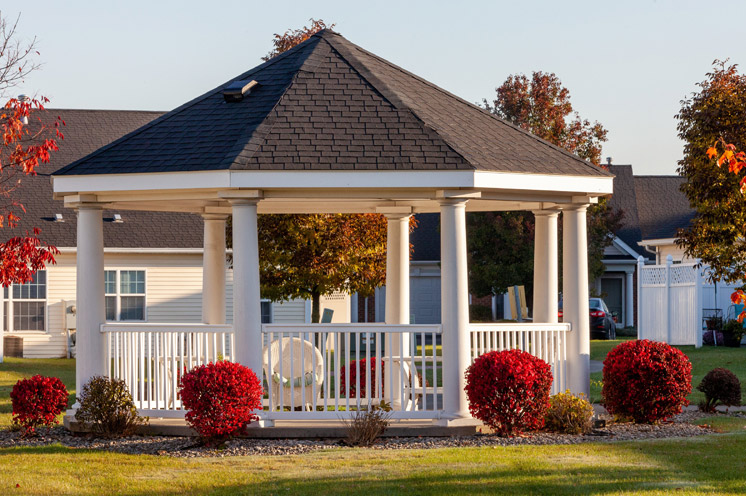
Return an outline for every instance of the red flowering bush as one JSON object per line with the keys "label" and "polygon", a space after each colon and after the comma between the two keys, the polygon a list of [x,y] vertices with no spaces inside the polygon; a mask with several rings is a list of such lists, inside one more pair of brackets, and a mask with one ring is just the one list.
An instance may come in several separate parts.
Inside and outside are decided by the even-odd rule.
{"label": "red flowering bush", "polygon": [[68,397],[68,392],[61,380],[55,377],[45,377],[38,374],[28,379],[19,380],[14,386],[10,394],[12,405],[13,423],[21,426],[24,435],[34,435],[36,427],[43,426],[49,427],[58,422],[56,417],[67,407]]}
{"label": "red flowering bush", "polygon": [[681,412],[682,407],[689,403],[686,397],[691,391],[691,363],[685,354],[665,343],[646,340],[636,340],[621,343],[609,352],[604,362],[602,395],[605,408],[612,414],[619,417],[631,419],[638,423],[651,423],[668,418]]}
{"label": "red flowering bush", "polygon": [[552,380],[551,367],[544,361],[528,353],[516,349],[497,352],[492,352],[479,356],[466,372],[466,390],[470,411],[475,418],[481,420],[498,434],[503,436],[514,435],[526,430],[534,430],[542,427],[549,405],[549,397]]}
{"label": "red flowering bush", "polygon": [[[357,398],[357,384],[358,368],[360,373],[360,397],[366,397],[367,375],[368,367],[370,370],[371,396],[375,395],[378,391],[376,390],[377,372],[377,366],[379,362],[375,357],[371,357],[369,364],[367,359],[362,359],[358,361],[351,361],[349,364],[349,398]],[[348,366],[341,367],[340,382],[340,394],[344,395],[346,392]],[[383,394],[383,390],[385,385],[385,362],[381,360],[381,380],[382,384],[380,394]]]}
{"label": "red flowering bush", "polygon": [[199,434],[208,445],[218,445],[233,436],[245,432],[246,425],[259,418],[253,411],[262,409],[263,388],[260,381],[252,370],[240,364],[226,361],[221,361],[196,367],[182,376],[180,380],[180,392],[183,405],[188,410],[185,417],[187,421]]}

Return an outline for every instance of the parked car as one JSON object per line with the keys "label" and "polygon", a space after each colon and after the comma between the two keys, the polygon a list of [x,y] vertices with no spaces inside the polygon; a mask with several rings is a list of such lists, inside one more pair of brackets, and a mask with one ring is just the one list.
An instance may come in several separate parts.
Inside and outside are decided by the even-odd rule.
{"label": "parked car", "polygon": [[[616,316],[608,308],[605,302],[600,298],[589,298],[589,307],[590,317],[589,321],[591,337],[611,340],[616,339]],[[563,314],[562,299],[559,300],[559,319],[562,320]]]}

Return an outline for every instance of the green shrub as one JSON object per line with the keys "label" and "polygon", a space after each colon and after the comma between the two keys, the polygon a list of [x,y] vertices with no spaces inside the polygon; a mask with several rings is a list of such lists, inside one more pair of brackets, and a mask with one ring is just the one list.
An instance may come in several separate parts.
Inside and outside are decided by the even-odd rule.
{"label": "green shrub", "polygon": [[492,309],[489,305],[484,305],[473,304],[469,306],[470,322],[492,322]]}
{"label": "green shrub", "polygon": [[566,392],[557,394],[549,398],[550,405],[545,418],[545,425],[548,431],[559,432],[570,434],[581,434],[589,432],[592,428],[592,419],[594,412],[592,405],[585,399],[584,395],[575,396],[568,389]]}
{"label": "green shrub", "polygon": [[699,404],[700,410],[707,412],[714,412],[718,403],[728,406],[739,406],[741,402],[741,387],[740,382],[736,375],[729,370],[722,368],[715,368],[706,374],[697,389],[705,394],[705,400]]}
{"label": "green shrub", "polygon": [[101,376],[94,376],[83,387],[79,398],[80,406],[75,415],[76,420],[82,423],[89,424],[94,434],[104,437],[119,437],[132,435],[138,426],[145,424],[148,419],[139,416],[131,395],[124,381]]}

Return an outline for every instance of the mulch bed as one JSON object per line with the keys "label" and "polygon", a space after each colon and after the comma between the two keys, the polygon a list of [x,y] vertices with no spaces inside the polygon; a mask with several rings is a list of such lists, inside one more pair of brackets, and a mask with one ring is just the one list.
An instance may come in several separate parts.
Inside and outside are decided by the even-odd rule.
{"label": "mulch bed", "polygon": [[[144,454],[179,457],[216,457],[258,455],[296,455],[314,451],[334,449],[344,446],[341,440],[333,439],[307,440],[289,439],[237,439],[230,441],[221,449],[207,448],[198,444],[194,438],[155,436],[137,436],[110,440],[72,434],[64,427],[55,427],[49,430],[41,430],[37,436],[24,439],[19,433],[8,430],[0,431],[0,448],[60,445],[71,448],[101,450],[131,454]],[[712,428],[694,425],[697,419],[712,415],[689,411],[676,416],[673,421],[654,425],[641,425],[625,423],[616,424],[610,422],[604,427],[585,435],[574,435],[540,432],[509,438],[486,434],[464,437],[411,437],[383,438],[368,450],[421,449],[460,447],[535,445],[563,445],[596,442],[608,442],[700,436],[712,433]],[[743,416],[744,412],[735,412],[727,415]]]}

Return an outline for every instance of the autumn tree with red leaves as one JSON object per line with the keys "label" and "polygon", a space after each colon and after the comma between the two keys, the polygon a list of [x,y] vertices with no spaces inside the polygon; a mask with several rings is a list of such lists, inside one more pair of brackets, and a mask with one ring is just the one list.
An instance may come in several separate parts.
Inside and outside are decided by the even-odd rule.
{"label": "autumn tree with red leaves", "polygon": [[275,56],[288,50],[310,38],[314,34],[325,29],[332,29],[337,24],[326,25],[322,19],[317,20],[312,18],[309,19],[310,25],[302,28],[293,30],[289,29],[283,34],[275,33],[273,41],[273,49],[265,56],[261,60],[267,61]]}
{"label": "autumn tree with red leaves", "polygon": [[[538,71],[530,75],[510,75],[496,90],[496,97],[492,104],[483,99],[483,106],[497,116],[596,165],[600,165],[602,144],[606,140],[607,130],[599,123],[582,119],[572,107],[569,91],[555,74]],[[534,222],[533,215],[527,212],[498,212],[494,213],[473,213],[468,216],[470,267],[479,269],[470,271],[470,288],[478,297],[505,292],[511,285],[525,285],[529,291],[533,285],[533,242]],[[588,226],[589,278],[592,282],[606,270],[602,261],[604,248],[611,244],[615,230],[621,226],[622,213],[612,211],[604,198],[588,209]],[[510,252],[510,263],[506,263],[506,252]]]}
{"label": "autumn tree with red leaves", "polygon": [[[2,138],[0,145],[0,228],[14,228],[25,211],[21,199],[15,197],[14,193],[24,176],[34,176],[39,163],[49,163],[50,153],[57,150],[57,140],[63,138],[60,128],[64,123],[59,117],[50,125],[47,119],[44,123],[39,116],[44,110],[44,105],[48,100],[42,97],[37,98],[9,98],[0,112],[0,131]],[[0,285],[6,287],[14,283],[30,282],[35,272],[54,262],[54,255],[59,252],[39,239],[40,230],[36,227],[33,233],[13,237],[0,244]],[[25,76],[38,67],[32,58],[36,54],[35,39],[25,43],[18,39],[17,30],[18,20],[11,24],[0,14],[0,98],[7,98],[7,92],[22,82]]]}

